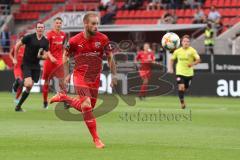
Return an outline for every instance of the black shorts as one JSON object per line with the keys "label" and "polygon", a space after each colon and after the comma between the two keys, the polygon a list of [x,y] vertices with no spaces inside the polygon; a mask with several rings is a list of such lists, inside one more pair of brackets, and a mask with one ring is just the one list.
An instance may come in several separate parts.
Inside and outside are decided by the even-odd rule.
{"label": "black shorts", "polygon": [[39,68],[37,67],[32,67],[24,65],[20,66],[22,67],[23,77],[24,79],[30,77],[31,77],[34,82],[37,83],[39,81],[40,75],[40,66]]}
{"label": "black shorts", "polygon": [[176,75],[176,78],[177,84],[184,84],[186,89],[189,88],[190,84],[191,86],[191,81],[193,77],[194,76],[186,76],[180,75]]}

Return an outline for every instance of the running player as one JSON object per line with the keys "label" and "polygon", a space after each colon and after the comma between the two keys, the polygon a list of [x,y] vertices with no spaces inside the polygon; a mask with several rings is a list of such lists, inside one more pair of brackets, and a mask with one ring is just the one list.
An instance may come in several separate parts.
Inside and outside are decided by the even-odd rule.
{"label": "running player", "polygon": [[149,79],[151,76],[151,64],[155,62],[155,56],[150,47],[149,43],[145,43],[143,47],[143,51],[138,52],[137,56],[136,57],[136,61],[140,61],[141,65],[140,67],[139,74],[143,81],[139,94],[139,97],[142,101],[142,98],[145,98],[148,84],[149,80]]}
{"label": "running player", "polygon": [[108,62],[112,75],[112,81],[111,86],[116,85],[117,82],[116,77],[116,69],[112,54],[110,50],[109,44],[109,40],[107,36],[97,31],[99,23],[99,18],[97,14],[93,12],[90,12],[85,15],[83,19],[84,27],[84,31],[79,33],[70,39],[66,48],[65,56],[73,55],[75,61],[75,65],[73,73],[73,80],[76,91],[78,95],[78,98],[72,98],[68,96],[64,93],[59,93],[51,98],[50,103],[57,102],[67,102],[71,106],[83,113],[83,117],[86,124],[91,134],[96,147],[97,148],[103,148],[104,146],[98,135],[96,125],[96,120],[94,116],[92,111],[95,106],[97,100],[98,90],[100,83],[100,74],[102,70],[102,61],[104,54],[107,56]]}
{"label": "running player", "polygon": [[42,88],[43,100],[43,104],[44,108],[47,108],[48,104],[48,98],[49,82],[54,76],[58,78],[59,80],[59,86],[61,90],[65,92],[64,81],[63,82],[64,74],[64,68],[62,62],[63,52],[63,48],[64,42],[66,39],[66,35],[65,33],[61,31],[62,24],[62,20],[60,17],[56,17],[54,20],[54,28],[50,31],[47,34],[47,38],[49,41],[49,50],[51,54],[54,57],[48,58],[50,59],[45,60],[43,67],[43,72],[42,79],[44,80],[44,84]]}
{"label": "running player", "polygon": [[[22,63],[23,55],[24,55],[24,51],[25,47],[23,46],[20,47],[17,57],[17,61],[16,63],[14,58],[15,52],[15,46],[14,46],[9,53],[9,56],[13,63],[14,64],[15,64],[17,65],[14,65],[13,72],[14,72],[15,82],[13,84],[13,92],[16,93],[15,100],[16,103],[18,103],[18,100],[22,92],[23,86],[23,75],[21,67]],[[20,42],[21,40],[23,36],[24,35],[20,35],[19,38]]]}
{"label": "running player", "polygon": [[25,45],[25,49],[23,58],[22,67],[24,83],[24,87],[27,89],[23,92],[21,97],[18,103],[15,108],[15,111],[22,112],[23,110],[21,106],[27,98],[28,97],[34,82],[38,82],[40,74],[40,59],[46,59],[50,53],[48,52],[49,44],[48,40],[44,37],[43,32],[44,34],[44,28],[45,28],[43,23],[38,22],[36,26],[36,31],[35,33],[24,36],[21,41],[17,42],[15,50],[16,50],[14,58],[15,66],[18,62],[16,57],[19,53],[19,50],[21,46]]}
{"label": "running player", "polygon": [[184,99],[184,95],[186,91],[189,87],[191,83],[191,81],[194,75],[194,70],[193,66],[198,64],[200,61],[200,57],[195,49],[190,46],[190,38],[188,35],[184,35],[182,39],[182,47],[174,51],[174,52],[171,58],[170,63],[169,73],[173,73],[173,69],[174,61],[177,61],[176,68],[176,79],[178,86],[178,94],[180,101],[182,110],[186,108],[186,105]]}

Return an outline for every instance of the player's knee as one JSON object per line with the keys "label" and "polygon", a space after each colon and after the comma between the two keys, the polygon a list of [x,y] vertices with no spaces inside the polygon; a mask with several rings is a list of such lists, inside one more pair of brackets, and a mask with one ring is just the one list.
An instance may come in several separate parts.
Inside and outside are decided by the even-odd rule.
{"label": "player's knee", "polygon": [[82,109],[85,108],[90,107],[91,109],[91,101],[89,97],[85,99],[82,104]]}
{"label": "player's knee", "polygon": [[29,89],[31,89],[33,85],[33,81],[30,79],[25,79],[24,82],[24,86]]}
{"label": "player's knee", "polygon": [[88,112],[92,111],[92,107],[88,105],[83,105],[82,103],[81,109],[84,114],[84,112]]}
{"label": "player's knee", "polygon": [[148,79],[144,79],[143,83],[146,84],[148,84]]}
{"label": "player's knee", "polygon": [[185,89],[185,88],[184,84],[180,84],[178,87],[179,92],[180,91],[184,91]]}

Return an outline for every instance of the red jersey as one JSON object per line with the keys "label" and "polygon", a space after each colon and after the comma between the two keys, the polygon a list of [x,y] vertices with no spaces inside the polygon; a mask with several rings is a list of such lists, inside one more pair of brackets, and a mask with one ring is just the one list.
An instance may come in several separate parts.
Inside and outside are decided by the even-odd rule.
{"label": "red jersey", "polygon": [[47,33],[47,38],[49,41],[49,50],[51,53],[56,59],[61,61],[62,60],[63,52],[63,48],[64,42],[66,39],[66,35],[63,31],[57,32],[53,30],[52,30]]}
{"label": "red jersey", "polygon": [[151,69],[151,66],[150,66],[153,61],[155,61],[155,56],[153,52],[144,53],[144,51],[139,51],[141,52],[138,52],[136,59],[136,60],[141,62],[141,70],[147,70]]}
{"label": "red jersey", "polygon": [[105,51],[106,46],[109,44],[109,40],[107,36],[99,32],[96,32],[96,34],[87,40],[84,36],[84,32],[80,32],[80,33],[71,38],[70,38],[67,49],[68,49],[69,53],[73,55],[75,61],[74,74],[78,77],[78,81],[89,84],[89,83],[94,84],[98,87],[100,80],[100,74],[102,70],[102,61],[104,54],[108,57],[110,52]]}

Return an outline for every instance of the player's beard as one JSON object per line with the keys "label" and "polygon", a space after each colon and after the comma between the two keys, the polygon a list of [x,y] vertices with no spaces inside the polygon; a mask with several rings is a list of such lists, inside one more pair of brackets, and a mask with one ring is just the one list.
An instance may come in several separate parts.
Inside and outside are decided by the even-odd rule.
{"label": "player's beard", "polygon": [[88,34],[91,36],[93,36],[97,33],[94,31],[90,31],[89,29]]}

